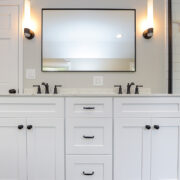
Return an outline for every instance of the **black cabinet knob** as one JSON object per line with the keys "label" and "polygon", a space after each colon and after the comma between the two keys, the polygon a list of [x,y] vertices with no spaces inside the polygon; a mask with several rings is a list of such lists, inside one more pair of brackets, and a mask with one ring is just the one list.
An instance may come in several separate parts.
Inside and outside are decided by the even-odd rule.
{"label": "black cabinet knob", "polygon": [[154,125],[154,129],[159,130],[160,128],[160,126],[158,125]]}
{"label": "black cabinet knob", "polygon": [[16,89],[10,89],[9,92],[9,94],[16,94]]}
{"label": "black cabinet knob", "polygon": [[28,125],[27,128],[29,130],[30,130],[34,127],[32,125]]}
{"label": "black cabinet knob", "polygon": [[150,131],[151,127],[150,125],[146,125],[145,127],[148,131],[149,129]]}
{"label": "black cabinet knob", "polygon": [[18,129],[20,130],[24,128],[24,126],[22,125],[18,125]]}

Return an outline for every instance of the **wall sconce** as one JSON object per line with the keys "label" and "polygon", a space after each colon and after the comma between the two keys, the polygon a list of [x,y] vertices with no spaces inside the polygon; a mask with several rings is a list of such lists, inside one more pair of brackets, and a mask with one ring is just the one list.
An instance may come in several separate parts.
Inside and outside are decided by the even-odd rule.
{"label": "wall sconce", "polygon": [[25,0],[24,15],[24,35],[28,40],[29,38],[29,40],[34,38],[35,37],[35,33],[34,32],[31,28],[31,24],[32,24],[31,20],[31,16],[30,9],[31,8],[30,5],[30,0]]}
{"label": "wall sconce", "polygon": [[146,39],[149,39],[153,37],[154,28],[154,24],[153,11],[153,0],[146,0],[148,1],[147,6],[147,24],[146,28],[143,33],[143,37]]}

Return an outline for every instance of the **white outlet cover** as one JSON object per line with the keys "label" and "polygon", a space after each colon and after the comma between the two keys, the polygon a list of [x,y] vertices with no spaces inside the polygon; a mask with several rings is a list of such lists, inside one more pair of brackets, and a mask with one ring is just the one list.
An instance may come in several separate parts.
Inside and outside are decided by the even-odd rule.
{"label": "white outlet cover", "polygon": [[103,86],[104,82],[104,77],[102,76],[94,76],[93,79],[93,85],[96,86]]}
{"label": "white outlet cover", "polygon": [[35,69],[26,69],[26,79],[32,79],[30,80],[35,79],[36,79],[36,73]]}

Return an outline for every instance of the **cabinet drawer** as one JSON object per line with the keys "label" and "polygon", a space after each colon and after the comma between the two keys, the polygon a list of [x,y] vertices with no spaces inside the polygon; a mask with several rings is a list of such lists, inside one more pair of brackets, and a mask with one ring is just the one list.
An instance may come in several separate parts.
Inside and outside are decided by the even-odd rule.
{"label": "cabinet drawer", "polygon": [[112,117],[112,98],[67,98],[66,101],[66,113],[67,117]]}
{"label": "cabinet drawer", "polygon": [[162,113],[162,115],[165,115],[167,113],[178,113],[179,111],[179,102],[178,98],[177,100],[173,98],[155,97],[134,97],[129,98],[123,97],[125,98],[114,98],[114,116],[116,117],[120,117],[125,115],[133,117],[135,115],[141,115],[147,117],[148,115],[150,116],[154,113]]}
{"label": "cabinet drawer", "polygon": [[91,118],[81,119],[76,118],[72,119],[68,119],[67,121],[66,132],[66,137],[67,141],[66,144],[66,148],[67,154],[112,154],[112,119],[110,118]]}
{"label": "cabinet drawer", "polygon": [[66,176],[67,180],[90,180],[88,179],[95,180],[112,180],[112,156],[67,156],[66,159],[67,164],[66,165]]}

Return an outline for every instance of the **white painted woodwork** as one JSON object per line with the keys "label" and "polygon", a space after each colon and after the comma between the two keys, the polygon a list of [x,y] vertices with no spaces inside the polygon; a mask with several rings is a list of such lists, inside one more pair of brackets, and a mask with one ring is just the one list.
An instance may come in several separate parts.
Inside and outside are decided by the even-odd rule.
{"label": "white painted woodwork", "polygon": [[[112,156],[99,156],[95,155],[91,156],[82,156],[78,155],[70,156],[70,155],[66,157],[66,180],[90,180],[88,179],[95,180],[112,180]],[[87,173],[91,173],[93,172],[95,173],[91,176],[87,176],[83,174],[83,172]]]}
{"label": "white painted woodwork", "polygon": [[124,116],[131,117],[129,116],[135,117],[138,115],[144,116],[145,117],[150,116],[151,118],[154,114],[162,116],[166,115],[167,117],[170,113],[173,115],[179,112],[180,110],[180,98],[166,97],[135,97],[131,98],[127,97],[123,97],[121,98],[114,98],[114,116],[116,117],[120,117]]}
{"label": "white painted woodwork", "polygon": [[152,120],[152,124],[155,125],[159,125],[160,129],[158,130],[152,129],[152,138],[151,143],[152,141],[151,154],[151,180],[167,179],[172,180],[179,179],[179,144],[180,140],[179,135],[180,131],[179,130],[180,119],[178,118],[155,118],[153,119]]}
{"label": "white painted woodwork", "polygon": [[[112,154],[112,119],[110,118],[70,118],[66,120],[66,150],[67,154]],[[92,137],[94,138],[84,138],[88,136]]]}
{"label": "white painted woodwork", "polygon": [[150,146],[151,130],[149,130],[145,129],[145,125],[147,125],[151,124],[151,122],[149,118],[127,118],[117,119],[116,117],[114,124],[114,180],[150,180],[150,166],[149,161],[150,163]]}
{"label": "white painted woodwork", "polygon": [[[66,109],[66,113],[67,117],[104,117],[112,117],[112,98],[66,98],[66,107],[69,107],[67,108]],[[89,108],[91,109],[88,109]]]}
{"label": "white painted woodwork", "polygon": [[[13,96],[11,97],[0,97],[0,140],[1,144],[0,149],[0,180],[64,180],[64,111],[64,98],[25,97],[17,97]],[[33,129],[27,131],[26,125],[32,125]],[[18,125],[22,125],[21,124],[25,127],[21,130],[18,129]]]}
{"label": "white painted woodwork", "polygon": [[39,97],[19,97],[14,96],[10,97],[0,97],[0,116],[15,117],[23,117],[64,117],[64,98],[48,97],[49,98]]}
{"label": "white painted woodwork", "polygon": [[64,180],[64,136],[63,138],[64,132],[64,125],[63,121],[65,121],[61,118],[29,118],[27,121],[27,125],[31,125],[34,127],[30,130],[27,130],[27,148],[28,176],[28,180]]}
{"label": "white painted woodwork", "polygon": [[[99,98],[68,98],[64,101],[63,97],[34,97],[12,96],[10,97],[0,97],[0,180],[65,180],[64,172],[66,172],[66,180],[155,180],[166,179],[170,180],[179,179],[180,169],[180,163],[179,159],[180,155],[180,97],[145,97]],[[99,108],[84,110],[84,105],[90,107],[93,105]],[[83,171],[87,173],[95,172],[92,176],[83,175]],[[21,124],[24,125],[24,129],[20,130],[16,127]],[[33,125],[32,130],[27,130],[26,125]],[[94,136],[94,139],[87,139],[82,137],[85,136]],[[145,125],[151,125],[152,129],[146,130]],[[153,125],[160,125],[160,130],[155,129]],[[64,138],[64,129],[66,135]],[[64,113],[64,105],[66,109]]]}
{"label": "white painted woodwork", "polygon": [[0,55],[0,62],[1,66],[0,75],[0,94],[7,94],[9,89],[14,89],[18,90],[19,83],[18,81],[19,75],[18,77],[19,65],[19,41],[19,21],[18,6],[0,6],[0,50],[1,48]]}
{"label": "white painted woodwork", "polygon": [[[132,180],[134,179],[139,180],[148,180],[171,179],[178,179],[179,169],[179,141],[180,143],[179,134],[179,130],[180,118],[119,118],[115,118],[114,157],[114,176],[115,180],[119,180],[123,179]],[[145,127],[145,125],[151,125],[152,128],[148,131]],[[154,128],[154,125],[159,125],[160,129],[158,130]]]}
{"label": "white painted woodwork", "polygon": [[26,125],[26,120],[21,118],[0,118],[0,180],[25,180],[26,178],[26,131],[24,127],[22,130],[18,130],[18,125]]}

